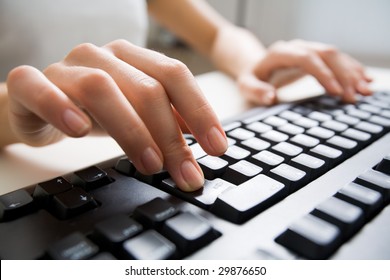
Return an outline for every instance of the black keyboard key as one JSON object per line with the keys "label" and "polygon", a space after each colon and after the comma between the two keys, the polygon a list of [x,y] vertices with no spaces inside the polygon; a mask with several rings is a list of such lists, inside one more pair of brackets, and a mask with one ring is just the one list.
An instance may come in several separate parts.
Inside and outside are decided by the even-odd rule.
{"label": "black keyboard key", "polygon": [[88,259],[97,254],[99,249],[94,243],[78,232],[74,232],[58,241],[50,247],[47,251],[48,256],[53,259],[58,260],[82,260]]}
{"label": "black keyboard key", "polygon": [[294,121],[302,117],[302,115],[296,112],[294,112],[289,110],[285,110],[279,114],[279,117],[281,117],[285,119],[290,121]]}
{"label": "black keyboard key", "polygon": [[332,120],[328,120],[330,121],[323,122],[321,125],[321,126],[332,130],[336,132],[341,132],[346,130],[347,128],[348,130],[348,125],[344,123],[338,121]]}
{"label": "black keyboard key", "polygon": [[193,214],[189,212],[185,212],[179,214],[174,217],[167,220],[164,224],[162,229],[162,233],[169,239],[176,244],[178,249],[182,255],[187,255],[203,247],[208,244],[219,236],[207,220],[197,215]]}
{"label": "black keyboard key", "polygon": [[266,150],[265,150],[253,155],[251,158],[247,159],[255,164],[265,168],[272,168],[280,164],[285,161],[285,158],[281,156]]}
{"label": "black keyboard key", "polygon": [[141,181],[146,183],[150,185],[159,185],[162,181],[162,180],[167,178],[170,176],[168,172],[169,171],[167,171],[163,169],[156,173],[151,175],[147,175],[143,174],[138,171],[135,172],[134,177]]}
{"label": "black keyboard key", "polygon": [[277,116],[270,116],[263,120],[263,122],[274,127],[279,127],[283,125],[287,124],[287,120],[283,118],[281,118]]}
{"label": "black keyboard key", "polygon": [[245,160],[242,160],[238,162],[229,166],[223,176],[223,179],[233,184],[238,185],[252,178],[260,173],[263,169],[260,167],[256,165]]}
{"label": "black keyboard key", "polygon": [[287,141],[289,137],[287,134],[280,132],[276,130],[271,130],[267,132],[261,134],[261,137],[272,142],[277,143]]}
{"label": "black keyboard key", "polygon": [[306,133],[319,139],[328,139],[335,135],[335,132],[331,130],[321,127],[312,127],[306,131]]}
{"label": "black keyboard key", "polygon": [[329,144],[337,149],[339,149],[347,153],[352,151],[356,148],[358,147],[358,143],[356,141],[340,136],[336,135],[326,141],[327,146]]}
{"label": "black keyboard key", "polygon": [[376,170],[380,172],[384,173],[388,175],[390,175],[390,155],[387,155],[387,156],[383,158],[379,164],[375,167],[375,171]]}
{"label": "black keyboard key", "polygon": [[286,196],[288,191],[286,187],[281,183],[273,179],[262,174],[261,174],[234,188],[230,188],[220,194],[210,210],[214,213],[226,219],[235,223],[242,223],[274,204]]}
{"label": "black keyboard key", "polygon": [[33,198],[31,196],[26,190],[20,189],[0,196],[0,222],[12,220],[20,217],[29,213],[35,209]]}
{"label": "black keyboard key", "polygon": [[289,193],[292,193],[303,187],[308,180],[308,176],[307,176],[306,172],[294,167],[284,163],[283,163],[273,169],[270,170],[270,176],[278,181],[283,183],[283,184],[289,188]]}
{"label": "black keyboard key", "polygon": [[381,112],[381,108],[370,104],[366,104],[365,103],[357,105],[357,108],[361,110],[362,110],[375,114],[379,114]]}
{"label": "black keyboard key", "polygon": [[332,119],[332,116],[328,114],[322,112],[316,111],[314,111],[309,114],[308,113],[308,118],[321,122],[323,122],[328,121]]}
{"label": "black keyboard key", "polygon": [[347,110],[347,114],[350,116],[358,118],[363,120],[370,119],[368,118],[372,115],[369,112],[358,109],[352,107],[348,109]]}
{"label": "black keyboard key", "polygon": [[276,145],[272,147],[272,150],[281,153],[283,157],[284,156],[293,157],[298,155],[298,154],[302,153],[303,149],[300,147],[287,142],[281,142]]}
{"label": "black keyboard key", "polygon": [[335,166],[339,163],[346,158],[346,154],[341,151],[341,150],[333,148],[329,146],[321,144],[320,144],[315,147],[311,149],[310,150],[310,154],[311,154],[316,157],[318,157],[324,160],[328,166],[328,168],[331,168]]}
{"label": "black keyboard key", "polygon": [[139,235],[124,242],[123,247],[124,250],[127,254],[127,256],[133,259],[144,260],[162,260],[174,258],[176,254],[176,248],[175,244],[170,241],[166,238],[157,232],[153,230],[147,230]]}
{"label": "black keyboard key", "polygon": [[192,145],[191,144],[190,148],[195,159],[198,159],[203,157],[207,155],[207,154],[202,148],[199,143],[196,143]]}
{"label": "black keyboard key", "polygon": [[379,134],[383,132],[383,127],[379,125],[364,121],[362,121],[360,122],[353,127],[355,128],[362,131],[367,132],[371,134]]}
{"label": "black keyboard key", "polygon": [[252,131],[242,128],[237,128],[227,133],[228,135],[229,136],[239,140],[245,140],[250,138],[255,137],[255,133]]}
{"label": "black keyboard key", "polygon": [[58,218],[62,219],[66,219],[83,213],[98,206],[98,204],[91,195],[87,193],[81,188],[74,187],[68,191],[58,194],[54,196],[51,202],[50,208]]}
{"label": "black keyboard key", "polygon": [[326,166],[325,161],[317,157],[304,153],[301,154],[293,158],[290,162],[291,165],[296,167],[306,172],[312,179],[316,178],[325,172],[326,168],[325,169]]}
{"label": "black keyboard key", "polygon": [[251,130],[260,134],[272,130],[272,126],[265,124],[261,122],[256,121],[246,126],[246,128]]}
{"label": "black keyboard key", "polygon": [[290,135],[295,135],[304,133],[305,129],[299,126],[289,123],[286,124],[280,127],[278,127],[278,130],[284,133],[286,133]]}
{"label": "black keyboard key", "polygon": [[198,162],[203,171],[204,175],[205,178],[211,180],[215,178],[220,177],[225,171],[229,163],[225,160],[219,157],[211,156],[210,157],[209,155],[197,160],[199,161]]}
{"label": "black keyboard key", "polygon": [[388,118],[383,117],[379,116],[373,116],[371,117],[370,117],[368,121],[372,123],[377,124],[386,128],[389,128],[390,126],[390,116],[388,116]]}
{"label": "black keyboard key", "polygon": [[153,228],[161,226],[163,222],[169,218],[173,217],[175,215],[179,212],[178,208],[169,202],[164,200],[158,197],[144,204],[139,206],[134,210],[133,217],[142,224],[146,227],[153,227]]}
{"label": "black keyboard key", "polygon": [[371,139],[371,134],[358,130],[353,128],[349,128],[341,133],[341,136],[344,136],[349,138],[353,140],[356,140],[361,142],[365,142]]}
{"label": "black keyboard key", "polygon": [[323,259],[327,258],[337,249],[341,242],[341,233],[338,227],[312,215],[310,213],[291,224],[289,228],[279,236],[277,237],[275,241],[302,256],[311,259]]}
{"label": "black keyboard key", "polygon": [[302,104],[304,105],[299,105],[292,108],[291,110],[295,113],[302,115],[306,115],[311,113],[314,110],[307,106],[304,106],[307,104]]}
{"label": "black keyboard key", "polygon": [[171,179],[167,179],[163,181],[162,185],[163,189],[170,193],[173,193],[177,196],[187,201],[200,207],[205,209],[209,209],[211,205],[213,205],[215,201],[220,194],[227,189],[233,187],[237,186],[217,177],[216,179],[212,180],[207,180],[206,178],[203,188],[193,192],[184,192],[177,188],[175,182]]}
{"label": "black keyboard key", "polygon": [[234,163],[240,160],[243,160],[250,156],[252,154],[247,150],[245,150],[245,149],[235,145],[231,145],[233,146],[229,146],[227,150],[223,156],[221,158],[225,159],[226,160],[230,163]]}
{"label": "black keyboard key", "polygon": [[79,186],[88,191],[101,186],[111,183],[111,179],[110,179],[105,171],[95,166],[92,166],[85,169],[75,172],[72,178],[72,183],[75,185]]}
{"label": "black keyboard key", "polygon": [[355,205],[363,209],[366,218],[369,219],[383,206],[383,199],[382,195],[378,192],[355,183],[350,183],[339,190],[335,195],[336,197],[341,199],[347,202]]}
{"label": "black keyboard key", "polygon": [[341,115],[336,116],[335,120],[339,122],[344,123],[348,125],[354,125],[361,121],[360,120],[359,118],[358,118],[343,114]]}
{"label": "black keyboard key", "polygon": [[126,157],[121,157],[117,162],[115,168],[117,171],[123,174],[128,176],[132,176],[135,174],[136,170],[135,166],[131,160]]}
{"label": "black keyboard key", "polygon": [[270,143],[261,139],[257,138],[251,138],[241,142],[241,145],[246,149],[250,148],[249,149],[254,152],[258,152],[266,149],[270,147],[271,145]]}
{"label": "black keyboard key", "polygon": [[62,177],[57,177],[57,178],[40,183],[35,187],[33,194],[34,199],[40,204],[46,206],[53,196],[59,193],[64,192],[69,190],[73,187],[71,183],[70,183]]}
{"label": "black keyboard key", "polygon": [[374,170],[370,169],[365,172],[359,176],[356,180],[358,183],[380,192],[383,196],[386,203],[390,202],[390,175]]}
{"label": "black keyboard key", "polygon": [[364,214],[363,210],[359,207],[352,204],[346,202],[333,196],[318,205],[314,211],[312,211],[312,214],[339,227],[341,231],[343,238],[346,239],[348,238],[364,225]]}
{"label": "black keyboard key", "polygon": [[118,252],[121,248],[121,244],[126,240],[134,236],[142,231],[143,229],[142,225],[130,218],[124,215],[117,215],[102,221],[96,224],[91,238],[98,244],[102,247],[112,252]]}
{"label": "black keyboard key", "polygon": [[301,127],[309,129],[309,128],[316,127],[319,125],[319,122],[315,120],[310,119],[310,118],[303,117],[301,118],[296,120],[292,123],[294,124]]}
{"label": "black keyboard key", "polygon": [[304,148],[310,148],[314,147],[320,143],[320,140],[316,138],[309,136],[305,134],[298,134],[296,135],[289,140],[295,144],[302,146]]}

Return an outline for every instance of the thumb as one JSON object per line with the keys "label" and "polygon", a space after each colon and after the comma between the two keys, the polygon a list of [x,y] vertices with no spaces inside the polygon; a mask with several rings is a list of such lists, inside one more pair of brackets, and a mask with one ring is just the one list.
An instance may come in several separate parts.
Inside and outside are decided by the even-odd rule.
{"label": "thumb", "polygon": [[248,73],[239,77],[237,81],[240,91],[248,101],[254,102],[255,104],[260,105],[269,106],[275,104],[277,100],[276,94],[276,90],[274,86],[259,79],[252,73]]}

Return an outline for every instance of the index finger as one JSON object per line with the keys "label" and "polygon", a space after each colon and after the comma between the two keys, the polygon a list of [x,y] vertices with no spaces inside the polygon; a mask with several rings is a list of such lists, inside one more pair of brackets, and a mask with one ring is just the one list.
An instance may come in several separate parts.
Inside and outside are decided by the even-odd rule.
{"label": "index finger", "polygon": [[225,133],[215,113],[205,97],[202,93],[193,76],[186,66],[182,63],[174,59],[169,58],[162,54],[133,45],[126,41],[119,40],[105,46],[105,48],[113,52],[115,56],[142,71],[157,80],[163,85],[172,104],[183,119],[191,132],[205,151],[210,154],[215,155],[219,155],[225,152],[227,148],[227,142]]}

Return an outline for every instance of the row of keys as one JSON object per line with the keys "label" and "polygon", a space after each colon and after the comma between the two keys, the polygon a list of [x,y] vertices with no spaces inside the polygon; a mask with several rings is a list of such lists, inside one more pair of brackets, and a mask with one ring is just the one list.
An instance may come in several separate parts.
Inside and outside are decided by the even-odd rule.
{"label": "row of keys", "polygon": [[[52,226],[51,233],[43,243],[38,242],[36,246],[32,245],[31,258],[70,259],[174,259],[185,257],[208,244],[220,236],[220,233],[213,229],[209,222],[203,218],[190,212],[182,212],[175,206],[160,198],[156,198],[135,208],[133,212],[128,214],[121,213],[102,220],[97,215],[92,225],[86,225],[85,230],[74,231],[72,224],[72,218],[80,219],[84,213],[97,207],[104,209],[107,205],[104,198],[101,206],[93,196],[94,191],[109,189],[114,186],[114,179],[109,177],[105,171],[95,166],[78,171],[67,179],[60,177],[37,184],[31,194],[27,190],[22,189],[0,196],[0,212],[1,220],[6,228],[14,229],[20,221],[36,220],[37,225],[32,225],[32,230],[38,230],[40,223],[48,222],[47,227]],[[61,238],[57,241],[51,240],[56,236]],[[87,235],[81,232],[92,232]],[[67,224],[65,220],[69,220],[71,224]],[[11,256],[15,254],[10,252]],[[91,192],[87,192],[88,188]],[[115,192],[112,188],[111,192]]]}
{"label": "row of keys", "polygon": [[340,246],[369,221],[380,211],[390,203],[390,179],[389,156],[387,156],[373,169],[366,171],[358,177],[354,181],[343,187],[333,196],[322,202],[312,211],[290,225],[288,229],[276,238],[275,241],[293,251],[303,257],[313,259],[324,259],[330,257],[337,249]]}
{"label": "row of keys", "polygon": [[[204,188],[194,193],[184,193],[177,189],[175,184],[169,177],[168,173],[164,171],[152,176],[144,176],[136,171],[131,162],[126,158],[121,159],[115,168],[123,174],[135,177],[143,181],[210,211],[234,223],[242,223],[291,193],[296,191],[352,155],[356,152],[376,139],[390,129],[390,120],[381,115],[388,110],[371,105],[358,104],[356,108],[350,105],[346,106],[344,110],[335,109],[341,106],[336,103],[330,103],[333,99],[323,98],[319,100],[325,104],[320,111],[310,109],[310,103],[281,112],[276,116],[270,116],[263,118],[253,118],[239,122],[232,123],[224,127],[228,134],[229,147],[225,154],[220,157],[208,156],[193,138],[188,138],[190,148],[202,169],[206,179]],[[280,183],[284,187],[272,188],[268,195],[254,195],[252,188],[242,187],[241,184],[250,185],[254,182],[272,186]],[[373,123],[358,118],[363,118],[363,112],[359,116],[359,111],[369,110],[364,119],[377,120]],[[251,201],[245,205],[245,200],[240,200],[241,196],[251,197]],[[236,195],[234,189],[241,194]],[[352,112],[351,116],[346,113]]]}
{"label": "row of keys", "polygon": [[6,221],[16,219],[37,209],[46,208],[58,218],[63,219],[67,219],[73,217],[98,206],[99,204],[87,191],[112,183],[112,179],[108,176],[106,172],[95,166],[92,166],[85,169],[78,171],[73,174],[71,182],[62,177],[58,177],[38,184],[34,189],[32,197],[26,190],[22,189],[0,196],[0,221]]}
{"label": "row of keys", "polygon": [[90,236],[86,236],[78,232],[74,232],[57,241],[47,249],[47,257],[54,259],[146,259],[152,260],[163,259],[173,259],[182,258],[203,247],[211,242],[220,236],[205,219],[190,212],[182,212],[173,205],[166,201],[160,198],[157,198],[137,207],[131,217],[124,215],[117,215],[106,219],[96,224]]}

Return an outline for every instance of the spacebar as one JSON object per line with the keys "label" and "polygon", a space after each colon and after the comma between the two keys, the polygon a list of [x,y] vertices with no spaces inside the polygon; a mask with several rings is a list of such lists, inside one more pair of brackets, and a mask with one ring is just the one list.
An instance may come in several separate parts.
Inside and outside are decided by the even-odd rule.
{"label": "spacebar", "polygon": [[288,195],[288,188],[283,184],[265,175],[261,174],[233,188],[229,188],[220,194],[213,205],[211,206],[210,211],[223,218],[234,223],[240,224],[248,220],[279,201]]}

